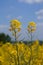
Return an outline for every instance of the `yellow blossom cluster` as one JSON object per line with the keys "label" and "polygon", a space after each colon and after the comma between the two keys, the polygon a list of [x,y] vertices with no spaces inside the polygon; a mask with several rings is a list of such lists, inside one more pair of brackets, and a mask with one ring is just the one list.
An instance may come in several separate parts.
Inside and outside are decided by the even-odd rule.
{"label": "yellow blossom cluster", "polygon": [[43,45],[40,45],[38,40],[37,40],[34,42],[33,43],[30,47],[29,42],[28,44],[22,43],[24,42],[21,43],[17,42],[19,43],[12,44],[8,42],[6,44],[2,44],[0,43],[1,44],[0,47],[0,65],[43,65]]}
{"label": "yellow blossom cluster", "polygon": [[29,22],[28,29],[29,32],[34,32],[36,29],[36,23],[32,21],[33,22]]}
{"label": "yellow blossom cluster", "polygon": [[11,31],[16,30],[20,31],[21,25],[21,24],[18,20],[14,19],[16,20],[11,20],[10,23],[10,29],[9,30]]}

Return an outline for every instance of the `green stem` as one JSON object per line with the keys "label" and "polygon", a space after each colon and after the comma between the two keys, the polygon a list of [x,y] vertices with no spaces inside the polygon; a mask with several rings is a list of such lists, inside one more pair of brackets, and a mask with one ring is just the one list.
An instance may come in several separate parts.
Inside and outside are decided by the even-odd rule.
{"label": "green stem", "polygon": [[29,62],[29,65],[31,65],[30,62],[31,64],[32,56],[32,46],[31,48],[32,44],[32,28],[31,30],[31,45],[30,46],[31,54]]}
{"label": "green stem", "polygon": [[17,53],[18,64],[16,65],[19,65],[19,56],[18,45],[16,45]]}
{"label": "green stem", "polygon": [[17,41],[16,36],[16,30],[14,31],[15,33],[15,43]]}
{"label": "green stem", "polygon": [[32,29],[31,31],[31,46],[32,44]]}

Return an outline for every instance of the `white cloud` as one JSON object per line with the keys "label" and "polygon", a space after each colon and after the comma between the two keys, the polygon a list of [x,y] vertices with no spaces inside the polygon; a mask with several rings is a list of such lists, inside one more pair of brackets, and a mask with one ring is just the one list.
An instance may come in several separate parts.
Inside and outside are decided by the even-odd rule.
{"label": "white cloud", "polygon": [[38,20],[42,20],[43,18],[43,9],[40,10],[34,13],[38,16],[37,17]]}
{"label": "white cloud", "polygon": [[43,0],[17,0],[20,2],[29,3],[30,4],[35,3],[39,3],[43,2]]}
{"label": "white cloud", "polygon": [[0,29],[7,28],[8,26],[9,25],[1,24],[0,27]]}
{"label": "white cloud", "polygon": [[19,16],[15,18],[19,19],[22,19],[24,17],[21,16]]}
{"label": "white cloud", "polygon": [[42,16],[43,12],[43,9],[40,10],[36,12],[37,15],[41,14]]}
{"label": "white cloud", "polygon": [[38,22],[37,25],[38,27],[41,26],[39,27],[43,26],[43,22]]}
{"label": "white cloud", "polygon": [[11,18],[11,16],[9,15],[7,15],[6,18]]}
{"label": "white cloud", "polygon": [[38,20],[42,20],[43,18],[43,16],[38,16],[37,18]]}

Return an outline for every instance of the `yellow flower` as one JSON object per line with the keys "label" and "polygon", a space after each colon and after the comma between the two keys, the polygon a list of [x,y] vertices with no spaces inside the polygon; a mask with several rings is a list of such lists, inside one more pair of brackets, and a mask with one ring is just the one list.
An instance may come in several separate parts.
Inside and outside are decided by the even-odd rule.
{"label": "yellow flower", "polygon": [[23,51],[24,53],[24,50],[25,46],[23,42],[22,44],[18,44],[18,49],[19,51]]}
{"label": "yellow flower", "polygon": [[29,23],[30,26],[36,26],[36,23],[32,21],[32,22]]}
{"label": "yellow flower", "polygon": [[10,53],[16,55],[17,55],[17,51],[15,50],[14,50]]}
{"label": "yellow flower", "polygon": [[35,43],[35,45],[39,45],[39,41],[37,40],[33,43]]}
{"label": "yellow flower", "polygon": [[0,56],[0,61],[3,62],[4,62],[4,60],[3,56]]}
{"label": "yellow flower", "polygon": [[36,23],[34,22],[30,22],[28,26],[28,31],[30,32],[34,32],[36,29]]}
{"label": "yellow flower", "polygon": [[12,28],[14,26],[15,30],[16,29],[20,28],[21,24],[18,20],[11,20],[11,24]]}

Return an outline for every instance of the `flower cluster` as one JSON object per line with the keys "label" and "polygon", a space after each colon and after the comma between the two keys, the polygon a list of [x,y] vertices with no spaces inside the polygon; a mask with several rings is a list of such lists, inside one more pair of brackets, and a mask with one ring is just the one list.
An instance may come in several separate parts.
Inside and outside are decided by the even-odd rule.
{"label": "flower cluster", "polygon": [[[19,62],[19,65],[43,65],[43,45],[39,45],[39,43],[37,39],[34,43],[33,41],[33,46],[32,44],[30,48],[30,45],[27,45],[23,43],[19,43],[13,44],[9,43],[3,44],[0,48],[0,65],[18,65]],[[32,49],[32,53],[31,51]]]}
{"label": "flower cluster", "polygon": [[28,31],[30,32],[34,32],[36,29],[36,23],[34,22],[30,22],[28,26]]}
{"label": "flower cluster", "polygon": [[10,23],[10,29],[8,30],[12,31],[16,30],[20,31],[21,27],[21,23],[17,20],[11,20]]}

